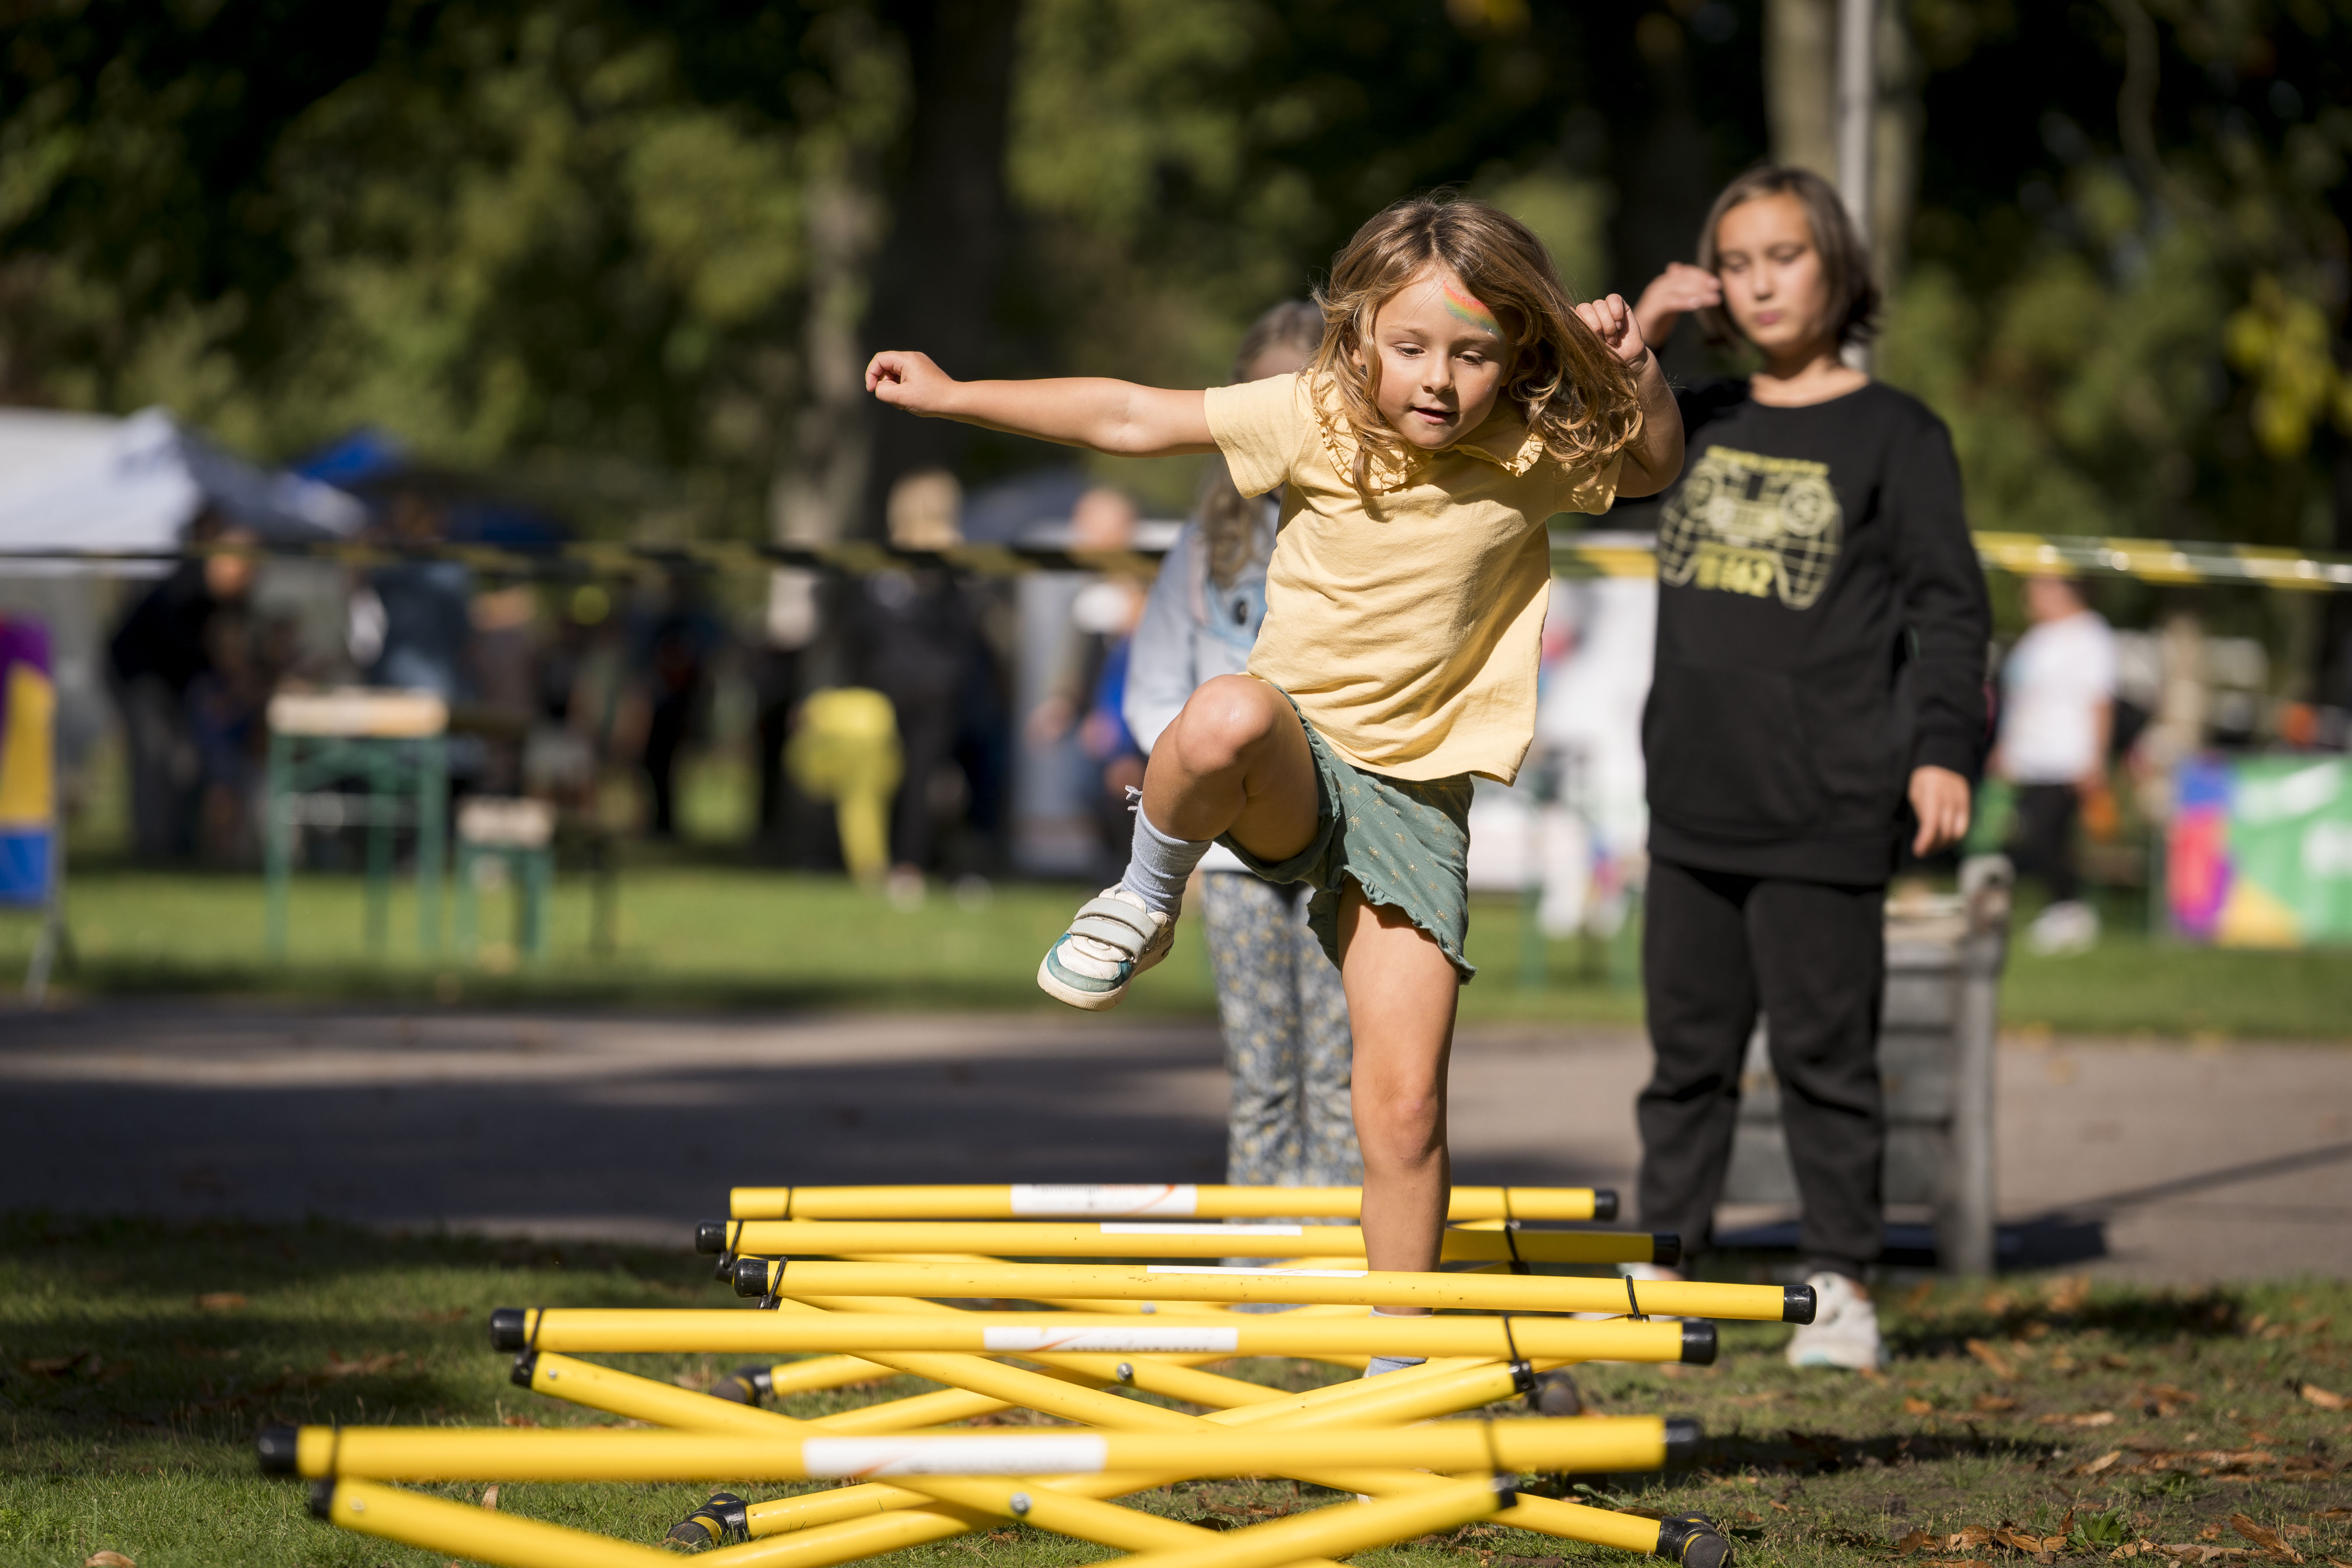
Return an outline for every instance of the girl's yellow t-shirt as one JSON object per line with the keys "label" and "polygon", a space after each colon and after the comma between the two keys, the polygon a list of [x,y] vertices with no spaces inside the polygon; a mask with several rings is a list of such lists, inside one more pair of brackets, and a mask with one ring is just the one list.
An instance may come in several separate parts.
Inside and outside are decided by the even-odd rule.
{"label": "girl's yellow t-shirt", "polygon": [[1357,440],[1326,388],[1318,408],[1306,375],[1293,374],[1207,391],[1207,423],[1243,495],[1282,489],[1280,535],[1266,574],[1266,613],[1247,669],[1284,690],[1338,753],[1365,771],[1418,782],[1471,773],[1512,783],[1533,738],[1541,631],[1550,574],[1547,520],[1560,512],[1604,513],[1614,501],[1621,458],[1596,469],[1565,470],[1507,402],[1456,444],[1384,463],[1376,452],[1364,489],[1352,479]]}

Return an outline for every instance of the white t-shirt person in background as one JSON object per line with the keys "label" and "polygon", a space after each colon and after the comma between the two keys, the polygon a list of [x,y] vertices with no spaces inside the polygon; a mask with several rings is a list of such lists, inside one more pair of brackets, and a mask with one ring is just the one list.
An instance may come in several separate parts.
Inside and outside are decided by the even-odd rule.
{"label": "white t-shirt person in background", "polygon": [[2116,638],[2105,620],[2086,606],[2077,584],[2067,578],[2039,576],[2027,580],[2024,596],[2032,626],[2014,647],[2004,668],[1999,739],[1990,767],[2016,787],[2017,820],[2011,848],[2021,872],[2044,881],[2053,900],[2030,929],[2027,942],[2039,952],[2083,952],[2095,943],[2100,931],[2096,914],[2082,901],[2073,839],[2084,797],[2104,789],[2117,678]]}

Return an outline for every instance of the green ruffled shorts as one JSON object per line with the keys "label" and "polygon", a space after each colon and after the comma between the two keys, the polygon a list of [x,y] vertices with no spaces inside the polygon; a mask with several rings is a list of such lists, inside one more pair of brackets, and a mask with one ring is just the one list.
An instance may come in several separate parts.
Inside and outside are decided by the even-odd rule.
{"label": "green ruffled shorts", "polygon": [[1224,835],[1218,839],[1258,876],[1276,883],[1306,882],[1314,889],[1308,910],[1310,927],[1335,964],[1339,961],[1337,918],[1343,882],[1353,878],[1370,904],[1397,908],[1437,943],[1465,984],[1476,972],[1463,954],[1467,925],[1466,874],[1467,819],[1475,788],[1470,774],[1460,774],[1430,781],[1405,781],[1361,771],[1339,756],[1302,713],[1300,719],[1316,763],[1319,789],[1315,837],[1300,853],[1280,862],[1266,862]]}

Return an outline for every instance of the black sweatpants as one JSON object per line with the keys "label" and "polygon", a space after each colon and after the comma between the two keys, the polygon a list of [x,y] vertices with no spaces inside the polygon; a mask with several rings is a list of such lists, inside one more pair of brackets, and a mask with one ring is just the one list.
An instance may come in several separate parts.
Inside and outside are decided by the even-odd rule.
{"label": "black sweatpants", "polygon": [[1830,1270],[1857,1278],[1882,1248],[1881,1194],[1885,1119],[1876,1057],[1884,979],[1884,886],[1852,887],[1720,873],[1653,860],[1645,902],[1644,985],[1655,1068],[1636,1105],[1643,1148],[1639,1190],[1643,1225],[1680,1233],[1686,1251],[1705,1250],[1724,1183],[1736,1126],[1742,1060],[1760,1007],[1768,1020],[1770,1055],[1780,1085],[1783,1123],[1802,1207],[1801,1244],[1809,1272]]}
{"label": "black sweatpants", "polygon": [[2072,901],[2079,896],[2080,884],[2074,852],[2074,834],[2081,809],[2081,794],[2074,784],[2023,784],[2015,787],[2016,826],[2012,839],[2012,856],[2020,873],[2042,880],[2053,901]]}

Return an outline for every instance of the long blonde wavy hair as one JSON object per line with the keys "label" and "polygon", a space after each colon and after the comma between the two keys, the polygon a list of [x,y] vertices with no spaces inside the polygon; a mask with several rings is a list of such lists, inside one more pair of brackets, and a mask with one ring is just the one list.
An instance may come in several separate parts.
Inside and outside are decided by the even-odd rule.
{"label": "long blonde wavy hair", "polygon": [[[1220,588],[1229,588],[1250,565],[1256,552],[1258,504],[1239,493],[1223,459],[1209,465],[1198,510],[1211,578]],[[1286,347],[1307,358],[1318,349],[1325,331],[1323,311],[1307,300],[1286,300],[1265,310],[1248,329],[1235,352],[1231,378],[1235,384],[1244,380],[1255,363],[1270,350]]]}
{"label": "long blonde wavy hair", "polygon": [[1377,310],[1434,266],[1444,268],[1492,312],[1508,339],[1512,357],[1503,390],[1555,460],[1570,468],[1599,467],[1638,437],[1643,422],[1631,373],[1579,318],[1543,243],[1519,221],[1484,203],[1440,194],[1397,202],[1367,222],[1335,258],[1328,281],[1315,296],[1323,314],[1323,336],[1311,373],[1337,390],[1339,410],[1357,438],[1354,480],[1366,488],[1373,452],[1402,461],[1408,446],[1379,413],[1375,397],[1380,361],[1371,342]]}

